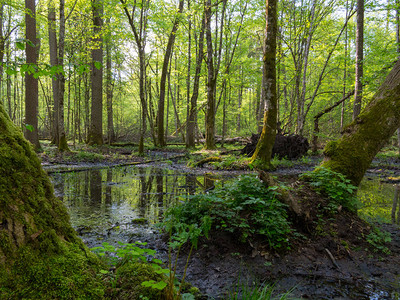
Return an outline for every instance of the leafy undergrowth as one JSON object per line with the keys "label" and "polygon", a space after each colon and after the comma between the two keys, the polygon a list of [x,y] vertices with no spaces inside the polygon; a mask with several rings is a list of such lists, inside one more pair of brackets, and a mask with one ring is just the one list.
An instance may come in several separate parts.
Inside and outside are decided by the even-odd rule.
{"label": "leafy undergrowth", "polygon": [[303,213],[298,217],[289,211],[287,206],[278,200],[277,187],[267,187],[255,176],[241,176],[237,179],[220,185],[208,193],[191,196],[180,204],[171,208],[166,212],[163,224],[166,231],[171,232],[176,239],[184,232],[191,236],[190,240],[197,246],[199,240],[203,243],[212,243],[221,236],[228,237],[235,243],[240,243],[242,249],[252,249],[260,253],[287,252],[303,244],[305,240],[311,242],[318,242],[323,247],[330,248],[334,246],[338,253],[348,253],[349,249],[360,249],[382,253],[390,253],[384,244],[390,241],[390,237],[357,216],[358,201],[354,193],[356,188],[342,175],[323,168],[318,168],[314,171],[306,173],[299,177],[281,178],[287,181],[286,185],[281,184],[280,188],[287,190],[298,202]]}
{"label": "leafy undergrowth", "polygon": [[208,236],[209,231],[218,232],[222,231],[233,235],[243,242],[250,242],[256,239],[263,239],[268,243],[268,247],[272,249],[283,249],[288,247],[288,237],[292,235],[292,230],[287,217],[286,206],[276,199],[276,187],[266,189],[263,184],[256,176],[242,176],[230,183],[220,186],[206,194],[201,194],[192,196],[185,202],[172,208],[166,212],[163,224],[167,231],[172,231],[173,234],[178,235],[183,231],[196,232],[197,236]]}

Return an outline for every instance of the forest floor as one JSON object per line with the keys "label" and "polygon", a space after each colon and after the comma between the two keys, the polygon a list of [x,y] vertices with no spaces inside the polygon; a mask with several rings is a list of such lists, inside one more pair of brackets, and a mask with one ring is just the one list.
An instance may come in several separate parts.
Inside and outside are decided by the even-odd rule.
{"label": "forest floor", "polygon": [[[291,290],[291,297],[309,299],[400,299],[400,241],[399,226],[391,224],[375,224],[381,231],[390,233],[391,241],[381,246],[379,234],[370,236],[370,241],[366,242],[371,226],[359,218],[344,211],[335,214],[325,222],[318,223],[317,211],[312,208],[324,203],[321,197],[298,181],[298,175],[313,168],[322,158],[308,158],[297,162],[280,161],[274,174],[281,180],[299,187],[297,196],[306,199],[315,215],[309,224],[295,224],[296,230],[305,237],[293,243],[290,250],[280,253],[266,251],[261,242],[251,245],[241,243],[233,236],[216,232],[209,240],[203,240],[190,259],[186,280],[200,289],[207,299],[225,299],[228,293],[246,286],[260,286],[264,284],[273,284],[275,296]],[[87,148],[60,155],[49,146],[40,155],[44,166],[49,172],[87,169],[97,167],[140,164],[144,163],[167,168],[187,168],[186,164],[193,156],[182,148],[166,149],[155,149],[147,152],[145,157],[136,156],[131,147],[115,147]],[[394,157],[378,156],[367,173],[367,177],[377,177],[387,182],[399,183],[400,179],[400,160]],[[223,164],[207,164],[200,168],[191,169],[191,171],[200,174],[208,172],[225,172],[237,174],[251,172],[247,170],[220,170]],[[168,249],[166,242],[161,236],[155,236],[154,240],[149,242],[149,246],[153,246],[166,256]],[[186,261],[186,254],[181,254],[178,261],[178,269],[182,274]],[[198,159],[205,156],[216,155],[221,153],[204,153],[200,151],[194,154]]]}

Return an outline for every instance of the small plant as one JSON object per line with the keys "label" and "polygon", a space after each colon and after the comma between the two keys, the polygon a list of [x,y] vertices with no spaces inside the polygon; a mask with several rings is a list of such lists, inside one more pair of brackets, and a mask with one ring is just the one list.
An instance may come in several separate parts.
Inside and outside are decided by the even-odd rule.
{"label": "small plant", "polygon": [[288,236],[291,232],[290,224],[287,219],[286,206],[276,199],[276,187],[266,188],[260,180],[254,176],[247,175],[238,178],[223,186],[219,186],[209,193],[192,196],[185,202],[171,208],[166,212],[164,224],[171,224],[169,229],[173,232],[179,232],[180,227],[191,226],[196,229],[198,234],[207,235],[208,231],[212,228],[217,231],[224,231],[232,233],[240,237],[240,240],[244,242],[257,236],[265,238],[268,242],[271,249],[280,249],[288,246]]}
{"label": "small plant", "polygon": [[368,243],[372,246],[375,252],[381,252],[385,254],[390,254],[390,250],[385,246],[386,243],[390,243],[391,241],[391,236],[389,232],[382,231],[378,228],[377,227],[373,227],[372,231],[366,236],[366,239]]}
{"label": "small plant", "polygon": [[[352,212],[356,212],[358,207],[358,201],[354,193],[357,188],[349,182],[351,180],[346,179],[344,175],[342,174],[323,167],[318,167],[313,171],[307,172],[301,175],[301,179],[310,181],[315,190],[319,193],[324,194],[329,197],[336,206],[340,205],[344,208]],[[334,207],[330,206],[328,210],[332,211]]]}
{"label": "small plant", "polygon": [[[118,242],[118,247],[105,242],[101,247],[95,247],[90,250],[105,259],[106,264],[109,266],[109,270],[100,270],[100,274],[101,274],[110,280],[113,289],[117,288],[118,274],[118,269],[131,262],[136,262],[147,263],[154,273],[161,275],[163,274],[167,274],[171,271],[168,269],[164,269],[161,267],[162,261],[153,257],[156,253],[156,251],[152,249],[141,248],[147,244],[139,242],[131,243],[126,243]],[[161,291],[167,286],[168,282],[167,278],[164,280],[157,281],[153,280],[143,281],[140,285]]]}
{"label": "small plant", "polygon": [[240,299],[253,300],[265,300],[276,299],[283,300],[288,299],[293,290],[288,291],[288,292],[281,295],[274,295],[274,285],[254,283],[250,286],[246,283],[238,283],[234,290],[230,291],[228,295],[227,300],[236,300]]}
{"label": "small plant", "polygon": [[[78,151],[75,156],[75,160],[80,161],[89,162],[93,162],[100,161],[104,160],[104,156],[100,154],[92,152],[80,151]],[[71,158],[72,160],[72,157]]]}

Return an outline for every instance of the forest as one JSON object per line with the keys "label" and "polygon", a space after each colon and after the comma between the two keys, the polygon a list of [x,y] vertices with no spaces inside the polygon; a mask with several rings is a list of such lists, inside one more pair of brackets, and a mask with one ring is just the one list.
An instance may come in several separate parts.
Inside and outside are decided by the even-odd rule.
{"label": "forest", "polygon": [[271,0],[261,1],[239,0],[90,0],[0,0],[0,289],[0,299],[335,299],[400,299],[400,241],[399,236],[400,200],[400,0]]}

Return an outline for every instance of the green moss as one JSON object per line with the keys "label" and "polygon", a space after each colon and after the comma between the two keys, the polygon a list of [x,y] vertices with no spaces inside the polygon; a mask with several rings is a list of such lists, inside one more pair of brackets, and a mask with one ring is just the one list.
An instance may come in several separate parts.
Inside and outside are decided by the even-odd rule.
{"label": "green moss", "polygon": [[62,255],[42,255],[29,246],[20,248],[18,252],[18,259],[13,266],[9,274],[0,274],[0,285],[2,288],[0,299],[6,299],[10,298],[25,299],[101,299],[104,294],[104,287],[101,282],[96,276],[100,266],[96,258],[90,253],[86,256],[84,252],[76,245],[67,243],[62,245]]}
{"label": "green moss", "polygon": [[400,126],[400,84],[398,66],[396,66],[389,75],[369,104],[357,118],[344,129],[344,133],[341,139],[327,145],[324,152],[325,158],[322,166],[343,174],[352,181],[354,185],[358,186],[365,172],[371,163],[374,157]]}
{"label": "green moss", "polygon": [[96,275],[99,265],[99,261],[83,244],[69,223],[69,217],[65,208],[59,199],[55,198],[50,180],[42,168],[39,160],[31,145],[24,139],[21,131],[10,120],[0,105],[0,256],[0,299],[94,299],[103,297],[104,288],[100,279]]}
{"label": "green moss", "polygon": [[129,262],[117,269],[117,273],[116,274],[118,282],[118,288],[116,292],[112,296],[113,299],[140,299],[140,296],[145,297],[149,299],[155,300],[160,299],[164,299],[164,290],[159,290],[149,287],[143,287],[142,282],[153,280],[157,282],[164,281],[164,282],[168,279],[161,275],[156,273],[153,267],[147,263],[137,262]]}

